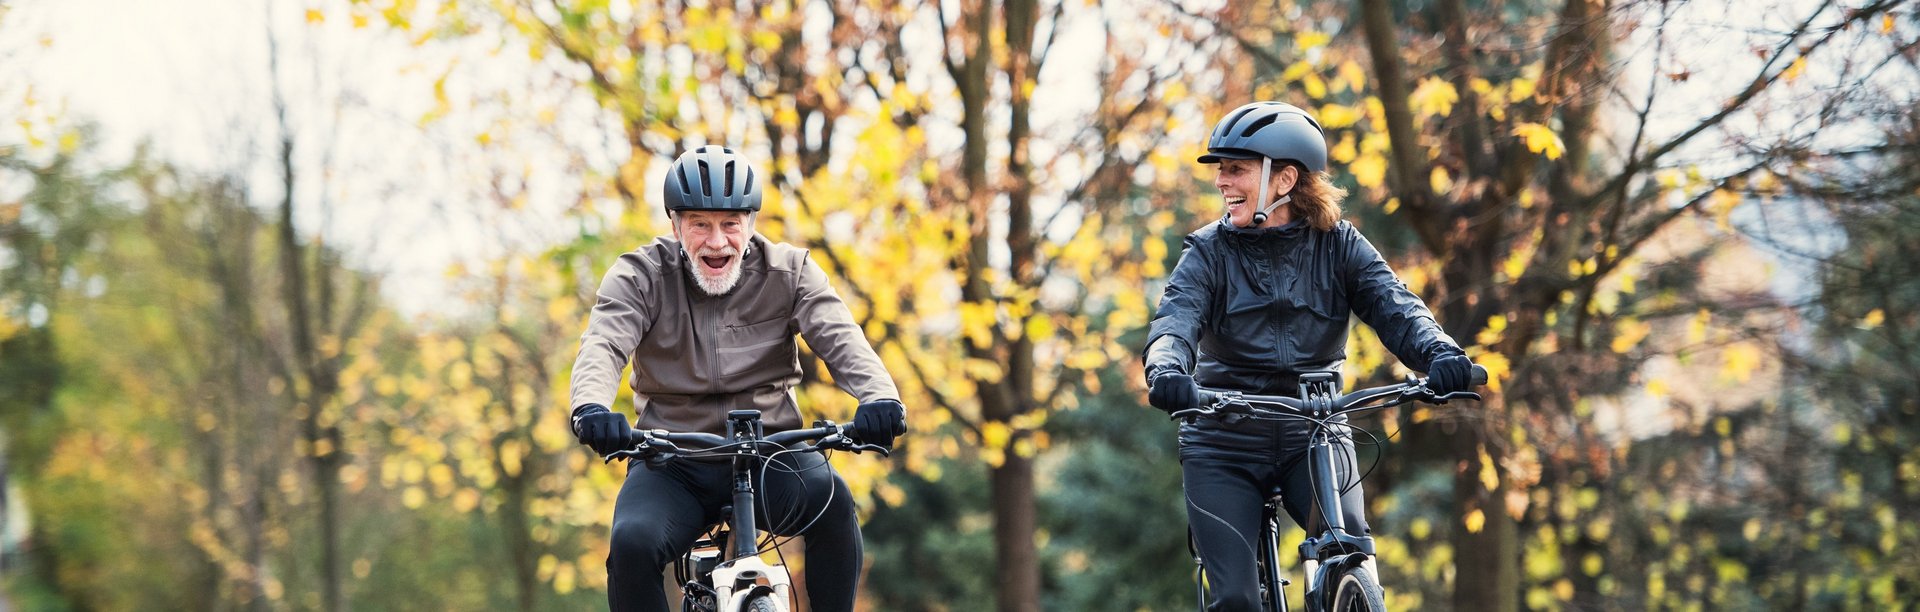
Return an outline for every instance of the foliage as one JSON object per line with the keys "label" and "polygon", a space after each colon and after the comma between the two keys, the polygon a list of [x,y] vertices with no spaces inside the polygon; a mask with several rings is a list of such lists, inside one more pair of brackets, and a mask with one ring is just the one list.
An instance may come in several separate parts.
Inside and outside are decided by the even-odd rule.
{"label": "foliage", "polygon": [[[770,189],[760,231],[811,248],[901,384],[913,429],[894,461],[837,458],[867,517],[867,605],[895,611],[1002,607],[1183,609],[1192,595],[1171,426],[1142,408],[1137,345],[1182,234],[1218,215],[1196,155],[1211,119],[1249,99],[1283,99],[1314,109],[1328,130],[1336,183],[1353,191],[1346,211],[1495,379],[1487,404],[1406,408],[1371,424],[1384,441],[1367,496],[1391,602],[1406,609],[1892,608],[1915,600],[1916,453],[1915,312],[1914,16],[1907,2],[1789,3],[1745,26],[1715,23],[1704,3],[1568,2],[1282,3],[800,2],[403,1],[313,3],[301,17],[307,26],[392,31],[420,55],[407,80],[422,111],[399,122],[444,149],[457,187],[433,198],[492,249],[447,271],[449,311],[405,317],[337,236],[293,226],[341,191],[333,168],[304,166],[332,135],[280,124],[288,189],[251,183],[243,170],[197,175],[157,158],[107,164],[29,88],[0,84],[10,123],[0,142],[0,398],[9,482],[33,516],[26,543],[8,556],[10,602],[40,609],[579,609],[601,601],[608,521],[621,474],[572,443],[559,406],[592,288],[609,261],[666,229],[652,189],[665,160],[691,145],[726,141],[762,160]],[[1346,379],[1369,385],[1403,373],[1367,329],[1355,328]],[[807,354],[803,410],[844,420],[854,405]],[[479,57],[525,57],[505,84],[489,81]],[[1012,590],[1007,559],[1031,565],[1035,592]]]}

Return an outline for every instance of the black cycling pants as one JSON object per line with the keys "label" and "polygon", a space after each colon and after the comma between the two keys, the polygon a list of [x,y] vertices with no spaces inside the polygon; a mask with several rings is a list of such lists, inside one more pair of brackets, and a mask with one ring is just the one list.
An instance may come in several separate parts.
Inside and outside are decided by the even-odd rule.
{"label": "black cycling pants", "polygon": [[[731,503],[732,475],[731,462],[702,462],[682,459],[657,468],[642,464],[631,467],[616,501],[607,567],[609,604],[612,611],[669,612],[662,582],[665,568],[682,556],[708,527],[722,520],[722,509]],[[862,544],[852,497],[847,486],[818,453],[786,453],[767,465],[764,483],[755,478],[759,497],[758,528],[784,536],[805,535],[806,587],[812,611],[825,612],[851,612],[862,562]],[[754,534],[732,534],[737,538]]]}
{"label": "black cycling pants", "polygon": [[[1232,426],[1204,422],[1182,427],[1180,437],[1183,483],[1192,534],[1204,567],[1211,597],[1207,610],[1234,612],[1261,610],[1256,563],[1264,501],[1279,491],[1286,513],[1312,535],[1322,528],[1317,504],[1313,501],[1312,473],[1307,459],[1310,425],[1302,422],[1246,420]],[[1336,482],[1346,490],[1339,500],[1349,534],[1371,534],[1364,517],[1364,501],[1351,438],[1336,435],[1331,454]]]}

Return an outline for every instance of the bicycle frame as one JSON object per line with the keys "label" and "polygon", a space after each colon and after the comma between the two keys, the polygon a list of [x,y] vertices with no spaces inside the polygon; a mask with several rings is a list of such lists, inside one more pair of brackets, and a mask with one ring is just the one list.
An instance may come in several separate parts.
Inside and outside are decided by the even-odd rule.
{"label": "bicycle frame", "polygon": [[[1311,372],[1300,375],[1300,398],[1294,398],[1202,390],[1204,407],[1173,413],[1176,420],[1236,413],[1254,418],[1305,419],[1323,424],[1312,431],[1307,452],[1312,481],[1312,497],[1321,519],[1321,531],[1305,538],[1298,548],[1304,571],[1307,607],[1314,611],[1331,605],[1330,579],[1365,563],[1376,554],[1373,539],[1368,535],[1350,533],[1340,498],[1343,480],[1333,456],[1335,428],[1348,425],[1328,421],[1348,414],[1368,412],[1419,400],[1441,403],[1453,399],[1480,399],[1477,393],[1460,392],[1438,397],[1427,391],[1425,381],[1409,376],[1405,383],[1367,389],[1344,395],[1339,393],[1337,375],[1331,372]],[[1278,560],[1279,514],[1284,511],[1277,495],[1266,499],[1260,538],[1259,562],[1264,565],[1260,586],[1268,609],[1277,612],[1288,610],[1283,588],[1290,584],[1281,573]],[[1484,385],[1487,375],[1485,369],[1475,365],[1472,383]],[[1254,404],[1276,406],[1284,410],[1256,408]],[[1204,589],[1200,607],[1205,608]]]}
{"label": "bicycle frame", "polygon": [[801,451],[845,449],[856,453],[871,450],[887,456],[886,448],[847,441],[841,427],[827,421],[816,422],[816,427],[765,435],[759,410],[735,410],[728,413],[726,435],[656,431],[636,431],[633,448],[609,454],[607,459],[622,458],[656,460],[672,460],[682,455],[677,443],[693,443],[729,457],[732,465],[732,507],[724,528],[703,539],[719,550],[702,549],[699,542],[676,562],[676,577],[682,582],[683,609],[692,610],[694,598],[705,595],[710,588],[715,610],[730,612],[741,610],[760,595],[771,595],[778,611],[793,610],[792,579],[783,565],[762,561],[758,541],[758,493],[753,480],[754,471],[781,451],[763,452],[762,445],[784,450],[788,444],[815,439],[818,443]]}
{"label": "bicycle frame", "polygon": [[[758,463],[767,459],[759,453],[759,443],[764,437],[759,410],[739,410],[730,412],[727,424],[727,438],[743,445],[744,451],[733,456],[733,508],[731,525],[731,556],[712,571],[711,578],[718,602],[724,602],[722,610],[738,610],[749,596],[763,589],[774,594],[777,601],[791,607],[791,580],[784,567],[770,564],[759,558],[756,518],[758,496],[750,475]],[[742,585],[753,585],[742,590]]]}

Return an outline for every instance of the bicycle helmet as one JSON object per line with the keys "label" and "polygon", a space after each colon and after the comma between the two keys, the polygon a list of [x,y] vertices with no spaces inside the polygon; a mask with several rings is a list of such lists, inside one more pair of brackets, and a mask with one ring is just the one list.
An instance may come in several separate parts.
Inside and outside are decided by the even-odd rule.
{"label": "bicycle helmet", "polygon": [[1313,173],[1327,169],[1327,146],[1323,129],[1306,111],[1286,103],[1263,101],[1246,104],[1229,113],[1217,124],[1208,141],[1208,152],[1197,160],[1202,163],[1217,163],[1224,159],[1272,159],[1297,162]]}
{"label": "bicycle helmet", "polygon": [[685,152],[676,159],[665,177],[663,188],[665,207],[669,214],[682,211],[735,211],[758,212],[762,205],[762,191],[758,189],[753,166],[741,155],[729,148],[707,145]]}

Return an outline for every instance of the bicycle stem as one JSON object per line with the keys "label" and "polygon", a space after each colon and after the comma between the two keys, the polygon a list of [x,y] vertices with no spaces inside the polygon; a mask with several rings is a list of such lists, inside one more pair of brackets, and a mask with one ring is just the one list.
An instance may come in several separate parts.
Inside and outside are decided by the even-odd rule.
{"label": "bicycle stem", "polygon": [[727,438],[746,443],[744,451],[733,456],[734,472],[732,492],[733,499],[732,538],[733,558],[743,558],[756,556],[757,527],[755,502],[756,494],[751,475],[754,464],[759,454],[758,441],[763,438],[759,410],[739,410],[730,412],[727,424]]}

